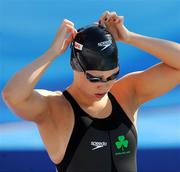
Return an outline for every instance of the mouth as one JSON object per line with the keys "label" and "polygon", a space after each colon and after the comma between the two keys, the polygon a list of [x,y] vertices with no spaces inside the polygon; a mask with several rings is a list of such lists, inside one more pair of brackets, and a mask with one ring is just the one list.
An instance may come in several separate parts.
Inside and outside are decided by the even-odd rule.
{"label": "mouth", "polygon": [[96,97],[99,98],[104,97],[106,93],[99,93],[95,94]]}

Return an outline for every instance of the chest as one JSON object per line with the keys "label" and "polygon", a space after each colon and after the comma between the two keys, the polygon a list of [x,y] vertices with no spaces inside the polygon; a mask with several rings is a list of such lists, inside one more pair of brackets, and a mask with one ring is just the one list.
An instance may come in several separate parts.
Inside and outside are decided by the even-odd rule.
{"label": "chest", "polygon": [[[119,116],[114,115],[110,118],[103,119],[97,119],[93,120],[87,117],[82,117],[77,120],[76,121],[74,129],[66,150],[65,163],[68,156],[71,160],[69,162],[67,171],[73,171],[71,170],[82,171],[89,171],[87,170],[96,171],[112,171],[112,168],[116,168],[119,171],[127,170],[132,172],[132,166],[135,170],[135,160],[134,160],[136,152],[136,146],[137,142],[136,137],[136,133],[134,132],[132,124],[125,119],[120,118]],[[63,162],[59,166],[59,170],[63,166]]]}
{"label": "chest", "polygon": [[[50,121],[45,122],[41,127],[39,127],[41,135],[46,146],[48,152],[52,160],[56,163],[60,162],[63,158],[65,154],[68,144],[72,134],[75,122],[74,115],[74,111],[72,107],[69,102],[67,102],[67,106],[66,110],[63,114],[61,109],[58,105],[58,103],[54,103],[52,107],[51,116],[52,114],[52,120]],[[104,104],[101,104],[100,106],[85,108],[87,107],[82,107],[83,110],[87,113],[92,115],[92,117],[105,118],[106,118],[111,114],[112,110],[112,105],[110,101],[108,101]],[[124,99],[120,98],[122,99],[117,99],[120,104],[125,112],[129,117],[133,123],[134,125],[134,120],[130,118],[132,116],[131,108],[128,108],[130,107],[126,105],[130,103],[129,99]],[[89,124],[88,120],[85,119],[84,123]],[[97,138],[97,140],[101,140],[101,138]],[[107,136],[107,131],[106,134]]]}

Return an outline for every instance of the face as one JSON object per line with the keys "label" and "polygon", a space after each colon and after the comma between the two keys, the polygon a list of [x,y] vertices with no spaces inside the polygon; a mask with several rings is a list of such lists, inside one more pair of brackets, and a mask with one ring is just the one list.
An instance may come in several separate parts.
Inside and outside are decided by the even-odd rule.
{"label": "face", "polygon": [[[100,99],[105,96],[105,95],[111,88],[116,81],[114,74],[117,74],[118,70],[119,72],[119,67],[116,68],[112,70],[105,71],[101,71],[91,70],[85,72],[87,73],[81,72],[75,72],[75,76],[76,84],[78,85],[78,89],[82,92],[87,95],[95,98],[96,99]],[[87,78],[89,75],[91,80],[92,79],[95,78],[97,81],[97,78],[100,78],[102,80],[99,82],[90,82]],[[109,80],[112,79],[114,80]]]}

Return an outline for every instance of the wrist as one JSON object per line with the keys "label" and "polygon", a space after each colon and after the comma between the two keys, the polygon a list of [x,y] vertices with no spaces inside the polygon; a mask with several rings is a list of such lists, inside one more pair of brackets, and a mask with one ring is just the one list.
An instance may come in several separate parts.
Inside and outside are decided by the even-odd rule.
{"label": "wrist", "polygon": [[46,52],[47,53],[53,58],[54,58],[54,59],[60,55],[62,54],[57,53],[53,48],[49,48]]}
{"label": "wrist", "polygon": [[128,44],[135,45],[137,41],[141,38],[141,35],[138,34],[133,32],[130,32],[129,35],[128,40],[125,42]]}
{"label": "wrist", "polygon": [[133,38],[135,34],[135,33],[128,31],[128,34],[126,35],[128,35],[125,41],[124,42],[128,44],[131,44],[133,40]]}

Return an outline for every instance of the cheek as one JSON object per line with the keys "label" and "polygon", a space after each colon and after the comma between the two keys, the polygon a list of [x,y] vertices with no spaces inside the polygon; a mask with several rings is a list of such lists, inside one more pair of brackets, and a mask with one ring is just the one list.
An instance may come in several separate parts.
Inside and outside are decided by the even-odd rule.
{"label": "cheek", "polygon": [[86,84],[86,86],[89,91],[89,92],[93,92],[97,89],[96,88],[95,84],[88,81]]}
{"label": "cheek", "polygon": [[92,92],[95,88],[94,84],[93,84],[86,79],[82,79],[79,83],[79,86],[82,87],[80,88],[86,92]]}
{"label": "cheek", "polygon": [[97,88],[96,84],[92,83],[88,81],[86,82],[85,82],[83,86],[82,86],[84,90],[85,90],[87,94],[91,95],[95,95],[93,94],[97,93]]}
{"label": "cheek", "polygon": [[104,83],[100,83],[96,85],[96,89],[102,89],[107,90],[111,89],[111,88],[114,84],[116,82],[111,81],[110,82]]}

